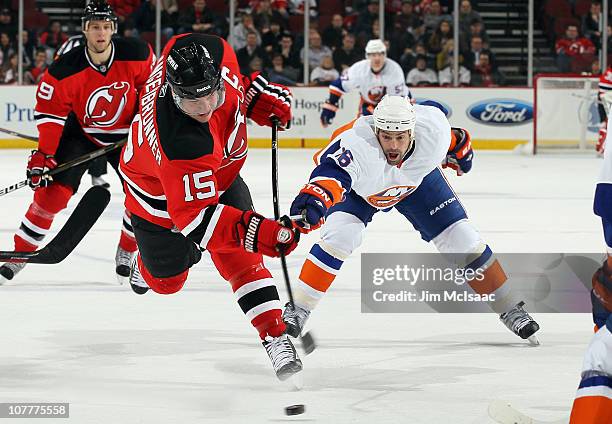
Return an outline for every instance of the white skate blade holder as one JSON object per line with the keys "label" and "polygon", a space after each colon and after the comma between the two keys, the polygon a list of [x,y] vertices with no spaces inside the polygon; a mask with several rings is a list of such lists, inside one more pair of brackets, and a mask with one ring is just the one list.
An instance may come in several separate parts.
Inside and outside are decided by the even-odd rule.
{"label": "white skate blade holder", "polygon": [[542,421],[534,419],[520,412],[514,408],[507,401],[495,400],[489,404],[488,411],[489,417],[491,418],[500,424],[567,424],[569,420],[567,417],[556,421]]}
{"label": "white skate blade holder", "polygon": [[540,346],[540,342],[536,335],[534,333],[532,336],[528,337],[527,341],[528,340],[531,346]]}

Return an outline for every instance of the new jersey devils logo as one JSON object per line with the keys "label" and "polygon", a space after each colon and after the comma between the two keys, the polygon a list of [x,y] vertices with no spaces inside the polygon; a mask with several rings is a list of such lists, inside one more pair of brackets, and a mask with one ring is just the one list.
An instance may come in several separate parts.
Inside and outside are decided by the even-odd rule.
{"label": "new jersey devils logo", "polygon": [[125,81],[120,81],[107,86],[100,87],[91,94],[88,99],[86,105],[86,115],[83,122],[88,126],[105,127],[109,127],[115,124],[119,119],[127,103],[127,94],[130,87],[129,83]]}

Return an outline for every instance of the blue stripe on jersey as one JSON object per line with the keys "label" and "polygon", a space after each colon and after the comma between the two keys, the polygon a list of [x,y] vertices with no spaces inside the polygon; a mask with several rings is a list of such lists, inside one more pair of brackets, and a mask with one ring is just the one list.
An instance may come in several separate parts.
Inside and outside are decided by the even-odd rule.
{"label": "blue stripe on jersey", "polygon": [[336,163],[333,159],[327,157],[322,159],[321,163],[315,167],[310,176],[310,180],[317,177],[327,177],[332,178],[340,182],[342,186],[347,192],[351,190],[352,182],[350,175]]}
{"label": "blue stripe on jersey", "polygon": [[476,270],[484,265],[491,258],[493,254],[492,251],[488,245],[487,245],[483,253],[475,260],[466,266],[465,268],[468,269]]}
{"label": "blue stripe on jersey", "polygon": [[343,263],[343,261],[336,258],[332,256],[323,250],[318,244],[314,244],[310,251],[311,254],[321,262],[326,265],[336,270],[340,270]]}
{"label": "blue stripe on jersey", "polygon": [[612,378],[608,376],[594,376],[581,380],[579,387],[579,389],[588,387],[603,386],[607,387],[612,388]]}
{"label": "blue stripe on jersey", "polygon": [[338,78],[330,83],[330,87],[332,86],[343,92],[346,92],[342,85],[342,81],[341,78]]}

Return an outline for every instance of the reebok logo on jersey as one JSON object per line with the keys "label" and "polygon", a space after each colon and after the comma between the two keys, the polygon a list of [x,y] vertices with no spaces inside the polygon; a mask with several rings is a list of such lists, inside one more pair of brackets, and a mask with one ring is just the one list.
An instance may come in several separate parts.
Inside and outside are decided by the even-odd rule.
{"label": "reebok logo on jersey", "polygon": [[401,201],[415,190],[417,188],[414,186],[395,186],[386,189],[378,193],[371,195],[367,197],[367,201],[373,206],[377,208],[386,208],[391,207],[395,205]]}
{"label": "reebok logo on jersey", "polygon": [[92,92],[87,101],[85,109],[86,115],[83,120],[86,126],[107,127],[113,126],[120,118],[127,102],[127,94],[130,88],[130,84],[125,81],[119,81],[107,86],[103,86]]}
{"label": "reebok logo on jersey", "polygon": [[448,205],[452,203],[457,200],[456,197],[452,197],[434,208],[435,209],[430,210],[430,216],[432,216],[444,208]]}

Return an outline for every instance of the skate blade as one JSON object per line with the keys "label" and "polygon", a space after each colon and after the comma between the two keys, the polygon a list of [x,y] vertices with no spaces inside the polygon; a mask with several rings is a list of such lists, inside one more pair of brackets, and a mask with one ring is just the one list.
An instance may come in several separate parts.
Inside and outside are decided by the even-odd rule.
{"label": "skate blade", "polygon": [[116,274],[117,281],[119,285],[126,285],[129,281],[129,276],[122,276],[118,274]]}
{"label": "skate blade", "polygon": [[540,342],[536,335],[535,334],[531,336],[526,340],[528,340],[531,346],[539,346],[540,344]]}
{"label": "skate blade", "polygon": [[293,391],[300,391],[303,387],[303,375],[302,371],[298,371],[300,372],[295,373],[282,382],[284,386],[285,385],[288,390]]}

